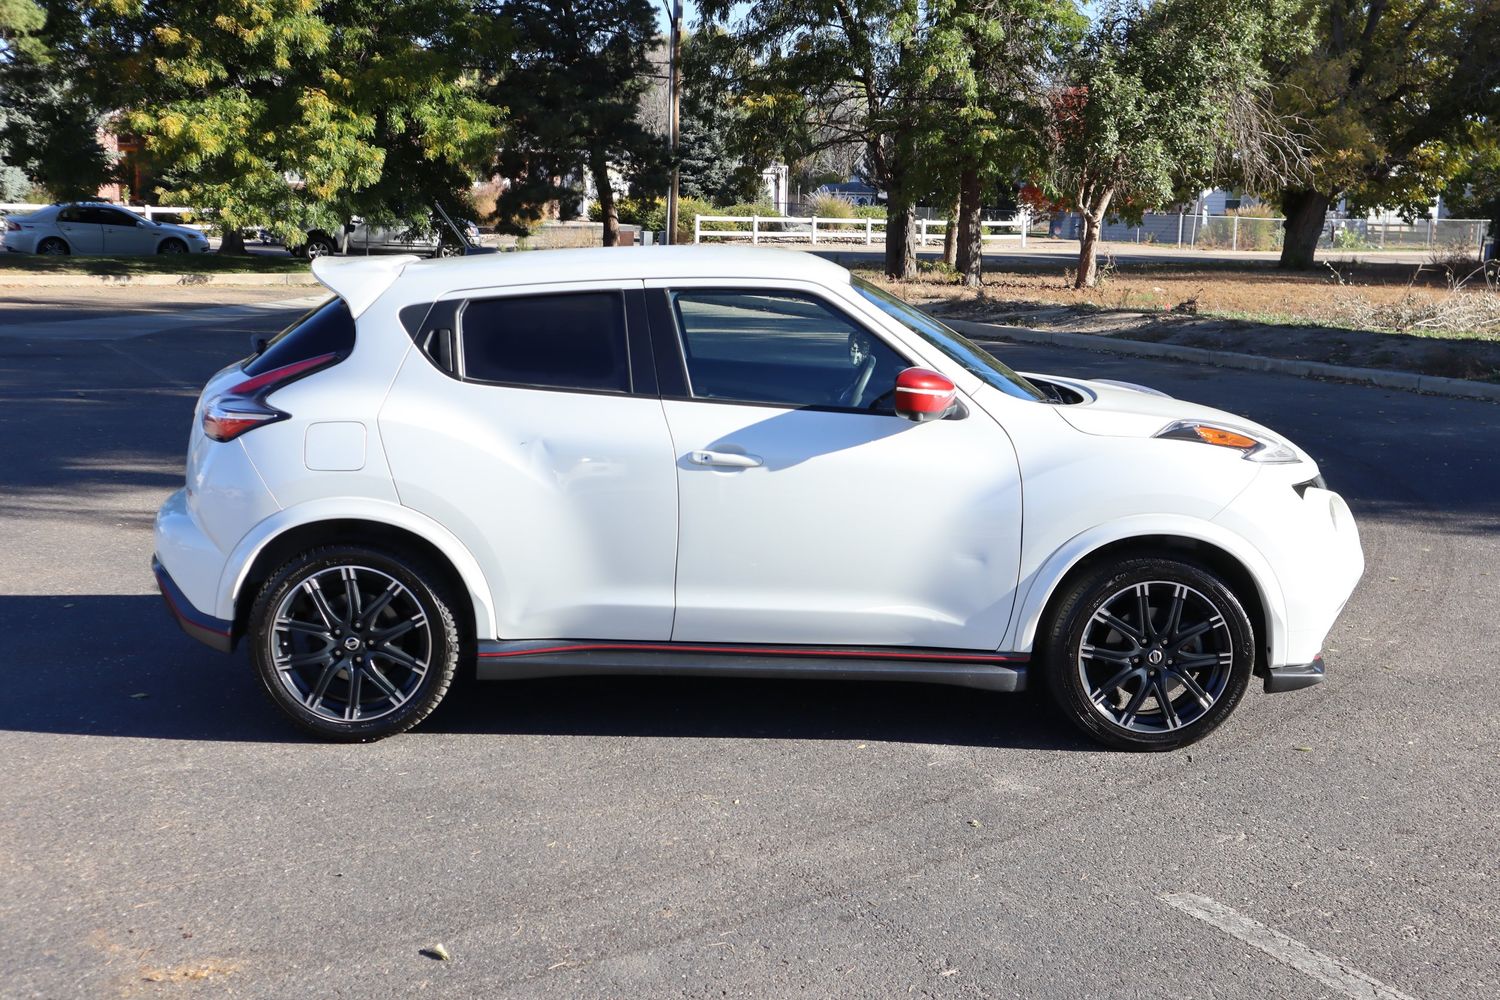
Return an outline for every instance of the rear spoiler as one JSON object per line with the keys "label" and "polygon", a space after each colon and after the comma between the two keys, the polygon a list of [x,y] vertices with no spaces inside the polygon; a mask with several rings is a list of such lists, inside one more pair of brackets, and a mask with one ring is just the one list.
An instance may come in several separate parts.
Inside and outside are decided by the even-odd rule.
{"label": "rear spoiler", "polygon": [[356,318],[393,284],[407,265],[420,259],[412,255],[366,256],[342,258],[324,256],[314,259],[311,270],[314,278],[342,299]]}

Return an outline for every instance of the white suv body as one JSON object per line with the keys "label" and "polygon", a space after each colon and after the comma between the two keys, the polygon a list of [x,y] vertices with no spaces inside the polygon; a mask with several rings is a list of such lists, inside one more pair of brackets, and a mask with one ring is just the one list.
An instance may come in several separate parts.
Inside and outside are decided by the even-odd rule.
{"label": "white suv body", "polygon": [[1254,671],[1275,691],[1322,680],[1321,644],[1364,569],[1357,533],[1345,501],[1325,488],[1312,458],[1269,430],[1234,415],[1117,383],[1017,375],[933,320],[808,253],[724,248],[646,248],[544,252],[430,262],[407,257],[315,261],[314,274],[337,296],[256,357],[213,376],[195,411],[184,489],[169,497],[156,522],[157,574],[165,597],[188,632],[224,650],[245,636],[270,695],[302,725],[331,738],[371,739],[411,726],[433,708],[456,668],[495,678],[608,672],[804,674],[934,681],[1013,691],[1042,674],[1065,713],[1095,737],[1119,747],[1168,748],[1199,738],[1229,714]]}

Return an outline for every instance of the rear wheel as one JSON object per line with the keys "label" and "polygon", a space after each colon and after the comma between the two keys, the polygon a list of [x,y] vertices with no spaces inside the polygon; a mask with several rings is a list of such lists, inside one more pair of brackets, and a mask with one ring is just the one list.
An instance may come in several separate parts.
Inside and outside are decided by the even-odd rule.
{"label": "rear wheel", "polygon": [[59,238],[52,237],[42,240],[37,249],[38,255],[57,256],[69,255],[70,250],[66,242]]}
{"label": "rear wheel", "polygon": [[434,711],[454,679],[461,641],[439,577],[427,567],[400,554],[355,545],[316,549],[290,561],[262,589],[250,614],[249,637],[254,665],[269,697],[301,727],[323,738],[355,742],[372,741],[407,730]]}
{"label": "rear wheel", "polygon": [[1070,720],[1098,741],[1125,750],[1167,750],[1192,743],[1214,730],[1234,709],[1247,689],[1254,662],[1254,636],[1248,616],[1228,585],[1218,575],[1196,564],[1165,558],[1134,558],[1086,573],[1071,584],[1058,605],[1043,641],[1042,660],[1052,698]]}

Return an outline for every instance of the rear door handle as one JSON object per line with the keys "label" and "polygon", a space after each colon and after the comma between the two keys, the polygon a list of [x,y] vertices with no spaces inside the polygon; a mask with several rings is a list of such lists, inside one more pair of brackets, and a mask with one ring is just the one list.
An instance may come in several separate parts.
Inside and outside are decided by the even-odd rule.
{"label": "rear door handle", "polygon": [[762,466],[763,461],[760,457],[746,454],[715,452],[711,451],[695,451],[690,454],[690,460],[695,464],[710,466],[734,468],[750,468]]}

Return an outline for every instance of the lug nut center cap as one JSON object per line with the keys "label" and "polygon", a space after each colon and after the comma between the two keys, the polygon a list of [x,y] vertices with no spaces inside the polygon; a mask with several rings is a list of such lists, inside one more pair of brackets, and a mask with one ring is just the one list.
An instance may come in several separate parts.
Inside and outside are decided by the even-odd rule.
{"label": "lug nut center cap", "polygon": [[345,648],[351,651],[359,649],[362,645],[360,639],[354,636],[345,637],[343,644]]}
{"label": "lug nut center cap", "polygon": [[1161,650],[1152,650],[1148,656],[1148,660],[1152,665],[1161,664],[1163,657]]}

